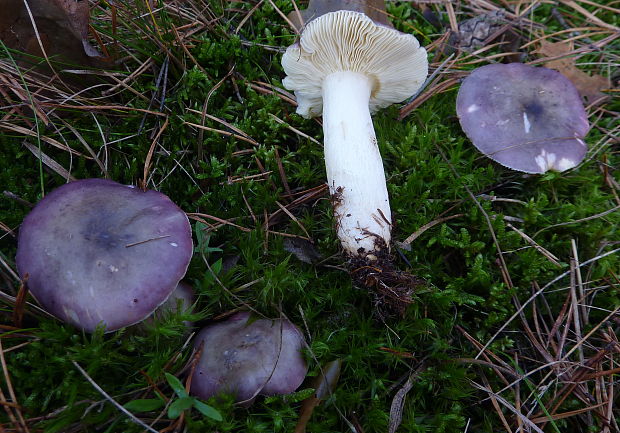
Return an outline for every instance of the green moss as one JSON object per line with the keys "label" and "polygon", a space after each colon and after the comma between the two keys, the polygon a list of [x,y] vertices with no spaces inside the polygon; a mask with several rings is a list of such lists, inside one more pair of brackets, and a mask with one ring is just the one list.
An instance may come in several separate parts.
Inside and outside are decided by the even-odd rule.
{"label": "green moss", "polygon": [[[129,83],[136,92],[125,90],[98,103],[118,103],[134,109],[161,111],[169,120],[154,150],[148,185],[168,195],[186,211],[214,216],[240,226],[223,225],[207,216],[202,217],[214,228],[192,220],[198,245],[187,276],[198,292],[197,319],[200,326],[219,315],[249,305],[270,317],[283,313],[310,334],[308,358],[311,376],[319,374],[319,366],[337,358],[343,359],[343,372],[333,395],[315,409],[308,432],[343,432],[355,418],[367,433],[388,431],[391,400],[413,369],[420,367],[404,405],[401,431],[428,432],[497,431],[503,428],[486,396],[470,384],[485,373],[494,390],[504,385],[491,370],[454,360],[474,357],[478,350],[465,336],[465,331],[483,345],[535,290],[568,269],[574,239],[582,262],[610,250],[609,242],[618,242],[619,212],[591,218],[616,206],[614,194],[600,173],[602,158],[611,169],[618,165],[618,155],[610,146],[598,148],[593,158],[569,173],[526,176],[505,169],[480,156],[460,130],[454,108],[455,90],[433,96],[403,121],[397,121],[398,106],[383,110],[373,118],[387,175],[394,218],[393,239],[401,241],[427,223],[446,216],[462,214],[425,230],[412,244],[411,251],[394,251],[398,267],[426,279],[426,286],[416,294],[404,317],[383,323],[374,317],[372,301],[366,291],[352,285],[333,228],[331,204],[326,196],[292,208],[297,223],[279,209],[293,200],[285,195],[288,187],[294,194],[325,183],[322,148],[290,128],[322,141],[321,124],[302,118],[268,86],[281,87],[280,54],[268,48],[290,45],[296,38],[269,2],[257,8],[238,32],[234,31],[253,4],[210,2],[210,10],[218,19],[193,37],[187,47],[197,64],[180,48],[171,32],[171,25],[188,24],[171,11],[155,14],[161,39],[136,36],[137,29],[151,37],[158,33],[150,18],[131,20],[121,13],[117,35],[120,47],[134,55],[116,72],[127,76],[149,57],[155,66]],[[188,316],[174,315],[140,333],[131,330],[90,336],[50,319],[28,316],[26,325],[33,330],[3,341],[4,348],[27,342],[6,357],[11,379],[26,418],[56,414],[35,424],[45,432],[80,431],[138,432],[142,430],[103,398],[74,367],[74,360],[121,405],[138,398],[155,398],[149,379],[170,397],[163,372],[179,373],[192,354],[182,323]],[[63,110],[62,117],[86,140],[114,180],[133,185],[143,178],[145,158],[165,119],[136,110],[102,111]],[[212,421],[194,410],[185,413],[187,431],[256,432],[293,431],[301,403],[285,398],[259,399],[250,409],[235,407],[229,399],[208,401],[225,417],[223,422]],[[66,181],[47,167],[41,175],[37,159],[21,144],[25,137],[0,127],[0,186],[34,204],[42,195]],[[78,156],[42,143],[42,150],[77,178],[103,177],[102,170],[71,131],[57,118],[40,132],[83,154]],[[617,255],[611,255],[582,270],[593,285],[607,286],[591,298],[590,327],[607,314],[604,310],[620,304],[618,286],[610,277],[619,269]],[[436,31],[410,2],[388,4],[398,29],[418,34],[425,45],[436,38]],[[523,351],[533,354],[517,318],[489,347],[506,361]],[[304,264],[285,249],[281,233],[305,237],[308,232],[323,258],[318,265]],[[0,201],[0,222],[15,230],[30,208],[6,197]],[[544,300],[556,315],[566,299],[567,278],[552,286]],[[14,268],[15,238],[5,234],[0,240],[3,261]],[[512,224],[558,258],[558,267],[506,224]],[[511,289],[498,265],[499,246],[513,285]],[[539,5],[533,17],[546,23],[550,5]],[[109,20],[93,21],[103,35],[113,35]],[[169,68],[165,95],[157,77],[165,63]],[[560,431],[578,431],[579,424],[568,419],[558,424]],[[293,10],[290,1],[274,1],[285,14]],[[594,128],[587,141],[594,144],[605,136]],[[603,115],[597,126],[612,129],[613,120]],[[562,410],[579,409],[579,402],[568,399]],[[10,324],[9,308],[0,314]],[[286,185],[280,174],[280,163],[286,176]],[[22,127],[26,119],[12,119]],[[244,132],[240,135],[223,121]],[[212,129],[202,131],[189,123]],[[555,319],[544,313],[548,324]]]}

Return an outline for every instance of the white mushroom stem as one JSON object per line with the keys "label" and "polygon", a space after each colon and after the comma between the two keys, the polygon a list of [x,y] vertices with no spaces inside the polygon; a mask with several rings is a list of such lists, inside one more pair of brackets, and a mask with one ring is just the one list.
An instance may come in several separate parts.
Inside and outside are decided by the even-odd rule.
{"label": "white mushroom stem", "polygon": [[369,77],[358,72],[342,71],[333,73],[325,77],[322,90],[323,109],[324,149],[328,184],[332,195],[338,235],[345,250],[350,254],[375,258],[374,252],[379,249],[384,240],[384,248],[390,245],[391,217],[384,170],[377,143],[369,108],[370,95],[373,83]]}

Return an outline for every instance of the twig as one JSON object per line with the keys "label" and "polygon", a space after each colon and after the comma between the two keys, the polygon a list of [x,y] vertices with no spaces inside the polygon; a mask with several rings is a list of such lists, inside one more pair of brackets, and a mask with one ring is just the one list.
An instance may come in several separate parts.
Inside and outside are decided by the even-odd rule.
{"label": "twig", "polygon": [[564,222],[548,226],[541,229],[535,233],[532,237],[533,238],[540,234],[542,232],[551,228],[581,223],[608,215],[620,209],[620,205],[619,205],[600,213],[576,220],[572,221]]}
{"label": "twig", "polygon": [[78,370],[91,384],[99,393],[103,395],[105,399],[111,403],[130,418],[133,422],[139,425],[143,428],[152,433],[160,433],[148,425],[135,416],[121,405],[117,402],[96,383],[88,374],[76,361],[71,361]]}
{"label": "twig", "polygon": [[518,229],[511,224],[506,221],[506,226],[514,231],[521,236],[521,237],[538,251],[557,267],[561,267],[560,263],[558,262],[558,258],[536,242],[524,232]]}
{"label": "twig", "polygon": [[398,246],[408,251],[411,251],[411,243],[421,235],[427,230],[439,224],[443,223],[452,219],[458,218],[464,216],[464,214],[457,214],[445,217],[436,219],[426,224],[421,227],[408,237],[401,243],[398,243]]}

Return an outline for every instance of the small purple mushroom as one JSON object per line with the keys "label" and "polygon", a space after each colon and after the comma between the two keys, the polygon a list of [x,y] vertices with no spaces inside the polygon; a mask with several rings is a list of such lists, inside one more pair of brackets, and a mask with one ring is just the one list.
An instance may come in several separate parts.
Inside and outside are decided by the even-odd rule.
{"label": "small purple mushroom", "polygon": [[[160,319],[171,313],[179,312],[183,313],[192,311],[192,307],[196,299],[192,286],[182,281],[181,281],[163,304],[162,304],[154,311],[153,315],[147,318],[143,323],[152,325],[155,319]],[[184,325],[189,328],[193,325],[192,322],[186,321],[185,320]]]}
{"label": "small purple mushroom", "polygon": [[307,366],[300,351],[304,346],[304,339],[301,331],[288,320],[280,319],[270,320],[266,319],[250,320],[250,313],[242,312],[234,315],[225,321],[208,326],[198,334],[194,345],[197,349],[203,344],[202,354],[195,369],[191,382],[191,393],[199,398],[206,399],[220,393],[232,393],[238,402],[251,403],[257,395],[271,395],[291,393],[301,385],[307,372]]}
{"label": "small purple mushroom", "polygon": [[486,65],[475,70],[463,81],[457,97],[457,112],[463,130],[477,148],[492,159],[509,168],[529,173],[543,173],[549,170],[564,171],[578,165],[584,158],[587,148],[584,138],[589,129],[587,116],[578,92],[570,80],[557,71],[541,67],[535,67],[519,63]]}
{"label": "small purple mushroom", "polygon": [[182,281],[180,281],[174,290],[164,303],[155,311],[155,315],[164,314],[171,311],[180,312],[189,311],[195,300],[195,296],[193,288],[188,284]]}
{"label": "small purple mushroom", "polygon": [[101,179],[88,179],[68,183],[51,192],[26,216],[19,232],[16,262],[20,277],[28,276],[28,285],[31,292],[45,309],[60,319],[90,332],[102,323],[108,332],[139,322],[149,315],[168,298],[186,272],[193,250],[190,225],[186,214],[166,196],[156,191],[147,191]]}

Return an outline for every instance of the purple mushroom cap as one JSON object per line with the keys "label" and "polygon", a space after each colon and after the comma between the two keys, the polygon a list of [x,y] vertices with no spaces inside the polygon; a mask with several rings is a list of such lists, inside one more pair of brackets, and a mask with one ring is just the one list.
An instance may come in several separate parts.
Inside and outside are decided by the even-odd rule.
{"label": "purple mushroom cap", "polygon": [[28,276],[28,285],[31,292],[45,309],[57,317],[89,332],[102,323],[108,332],[139,322],[150,314],[167,299],[187,270],[193,250],[190,225],[186,214],[165,195],[154,191],[147,191],[101,179],[88,179],[68,183],[47,194],[24,219],[19,232],[16,262],[19,273],[22,277]]}
{"label": "purple mushroom cap", "polygon": [[[182,281],[181,281],[163,304],[162,304],[154,311],[153,315],[147,318],[143,323],[148,324],[153,324],[156,318],[160,319],[171,313],[178,312],[191,312],[196,298],[193,288],[188,284]],[[184,321],[185,326],[189,328],[193,325],[192,322]]]}
{"label": "purple mushroom cap", "polygon": [[563,171],[578,165],[584,158],[587,148],[584,138],[589,129],[587,116],[577,90],[570,80],[557,71],[542,67],[535,67],[519,63],[486,65],[475,70],[462,82],[457,99],[457,112],[463,130],[477,148],[492,159],[509,168],[529,173],[543,173],[549,170]]}
{"label": "purple mushroom cap", "polygon": [[195,369],[191,383],[191,394],[206,399],[223,392],[233,394],[237,401],[249,403],[258,395],[290,394],[301,385],[307,372],[307,367],[300,350],[305,346],[302,332],[288,320],[283,319],[267,320],[269,319],[248,320],[251,314],[244,312],[234,315],[225,321],[205,327],[198,335],[194,344],[197,349],[203,344],[202,354]]}
{"label": "purple mushroom cap", "polygon": [[168,311],[178,311],[182,312],[190,310],[191,307],[195,300],[195,295],[192,286],[182,281],[180,281],[174,290],[164,303],[155,311],[155,314],[164,314]]}

